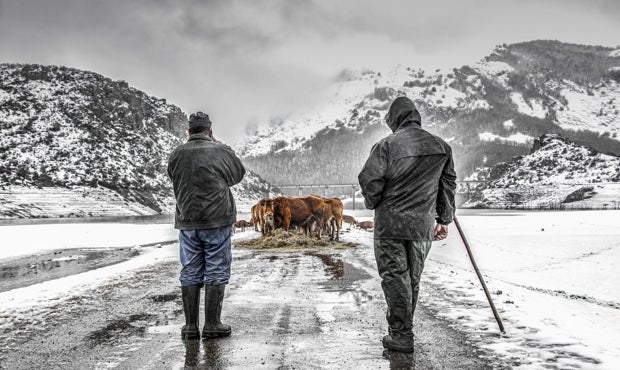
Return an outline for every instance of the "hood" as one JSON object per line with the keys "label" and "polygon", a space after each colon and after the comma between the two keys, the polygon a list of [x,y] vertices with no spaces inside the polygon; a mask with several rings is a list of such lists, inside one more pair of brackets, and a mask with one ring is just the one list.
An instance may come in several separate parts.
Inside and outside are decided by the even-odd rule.
{"label": "hood", "polygon": [[406,124],[415,123],[419,126],[421,126],[421,117],[413,102],[409,99],[405,97],[398,97],[393,101],[385,118],[389,128],[394,132],[400,127]]}

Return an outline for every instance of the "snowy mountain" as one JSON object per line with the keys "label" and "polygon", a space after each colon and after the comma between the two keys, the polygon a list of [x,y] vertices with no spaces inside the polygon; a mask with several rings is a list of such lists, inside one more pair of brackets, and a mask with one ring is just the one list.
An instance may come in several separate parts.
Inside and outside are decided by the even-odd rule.
{"label": "snowy mountain", "polygon": [[[166,173],[168,155],[172,149],[184,141],[187,117],[178,107],[133,88],[123,81],[114,81],[95,73],[55,66],[0,64],[0,217],[56,217],[79,216],[144,215],[173,212],[174,206],[171,185]],[[234,191],[240,204],[253,202],[264,193],[267,186],[257,175],[249,173],[246,179]]]}
{"label": "snowy mountain", "polygon": [[389,71],[346,72],[341,75],[323,101],[306,110],[272,122],[238,148],[246,163],[272,183],[353,183],[373,143],[390,133],[382,120],[392,99],[398,96],[408,96],[415,102],[422,114],[423,126],[446,139],[453,146],[458,176],[463,178],[482,165],[492,165],[528,152],[534,138],[547,133],[557,133],[604,152],[620,152],[620,49],[560,43],[555,41],[534,41],[519,44],[498,46],[493,53],[474,65],[429,73],[410,66],[401,66]]}
{"label": "snowy mountain", "polygon": [[499,208],[570,208],[603,207],[616,208],[620,207],[620,157],[601,153],[589,147],[578,145],[568,139],[555,134],[546,134],[535,140],[530,154],[513,158],[511,161],[479,169],[466,180],[474,181],[471,199],[463,206],[468,207]]}

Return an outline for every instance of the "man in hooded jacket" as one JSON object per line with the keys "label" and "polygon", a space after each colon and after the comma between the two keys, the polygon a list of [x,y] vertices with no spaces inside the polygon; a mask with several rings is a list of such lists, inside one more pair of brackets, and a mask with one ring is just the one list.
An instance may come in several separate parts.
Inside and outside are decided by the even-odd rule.
{"label": "man in hooded jacket", "polygon": [[205,286],[205,323],[202,333],[203,340],[231,335],[231,327],[220,322],[220,318],[225,290],[230,278],[232,225],[236,220],[236,205],[229,187],[239,183],[245,175],[245,169],[240,160],[231,148],[217,141],[213,135],[209,116],[201,111],[190,116],[187,142],[177,147],[169,157],[168,174],[172,181],[176,200],[175,226],[179,231],[181,269],[180,278],[184,311],[186,322],[181,331],[182,339],[196,339],[200,337],[198,316],[201,286]]}
{"label": "man in hooded jacket", "polygon": [[393,133],[376,143],[358,177],[367,208],[375,210],[374,248],[376,260],[388,309],[386,315],[390,333],[383,338],[383,345],[386,349],[401,352],[413,352],[413,337],[412,322],[418,296],[420,277],[433,240],[441,240],[447,238],[448,226],[453,220],[455,208],[454,197],[456,176],[450,146],[440,138],[422,129],[420,115],[413,102],[405,97],[398,97],[393,101],[385,118],[387,124]]}

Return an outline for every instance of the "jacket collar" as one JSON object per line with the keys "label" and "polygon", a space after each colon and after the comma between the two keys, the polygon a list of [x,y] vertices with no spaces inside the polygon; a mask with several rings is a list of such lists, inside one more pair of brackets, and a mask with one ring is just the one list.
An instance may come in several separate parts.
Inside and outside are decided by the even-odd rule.
{"label": "jacket collar", "polygon": [[189,136],[188,141],[200,140],[213,141],[210,137],[201,133],[197,134],[196,134]]}
{"label": "jacket collar", "polygon": [[408,127],[412,127],[420,129],[422,129],[419,122],[415,120],[407,120],[403,122],[395,129],[394,133],[395,132]]}

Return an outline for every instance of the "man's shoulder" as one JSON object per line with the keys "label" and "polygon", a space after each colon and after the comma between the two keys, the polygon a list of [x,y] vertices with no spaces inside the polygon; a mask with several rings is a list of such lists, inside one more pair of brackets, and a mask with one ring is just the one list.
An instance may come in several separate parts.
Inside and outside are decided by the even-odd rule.
{"label": "man's shoulder", "polygon": [[391,152],[394,152],[396,156],[411,156],[437,154],[451,154],[452,149],[445,140],[434,134],[418,126],[419,127],[407,127],[406,129],[400,130],[385,138],[386,144]]}
{"label": "man's shoulder", "polygon": [[438,142],[449,152],[451,152],[451,146],[442,138],[434,134],[430,133],[428,134],[430,135]]}

